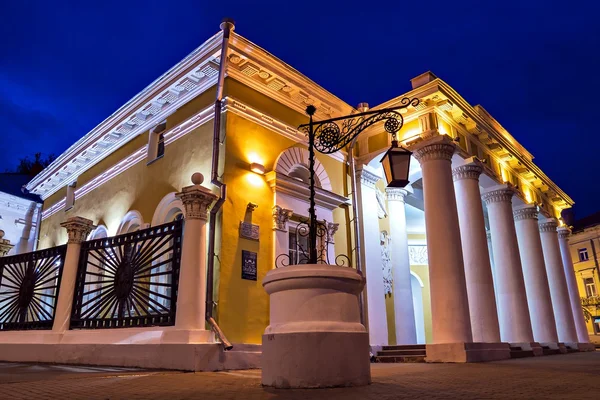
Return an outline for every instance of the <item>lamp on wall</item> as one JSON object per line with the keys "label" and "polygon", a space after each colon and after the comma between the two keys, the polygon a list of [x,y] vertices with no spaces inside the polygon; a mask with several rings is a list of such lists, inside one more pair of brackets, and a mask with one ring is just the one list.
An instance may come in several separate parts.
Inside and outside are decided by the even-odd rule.
{"label": "lamp on wall", "polygon": [[402,188],[408,185],[409,181],[409,169],[412,152],[404,148],[399,146],[394,134],[391,147],[385,154],[381,161],[388,187],[397,187]]}
{"label": "lamp on wall", "polygon": [[254,162],[250,164],[250,170],[255,173],[260,175],[264,175],[265,171],[265,167],[261,164],[256,162]]}

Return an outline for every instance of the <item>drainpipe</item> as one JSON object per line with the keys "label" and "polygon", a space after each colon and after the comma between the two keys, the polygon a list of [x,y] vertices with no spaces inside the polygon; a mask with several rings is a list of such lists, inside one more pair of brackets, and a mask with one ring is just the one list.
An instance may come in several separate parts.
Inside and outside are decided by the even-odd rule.
{"label": "drainpipe", "polygon": [[[354,148],[358,135],[349,144],[347,157],[351,176],[351,196],[353,219],[353,223],[355,235],[355,252],[356,256],[355,259],[357,271],[362,275],[361,240],[360,222],[358,216],[357,206],[358,202],[357,192],[356,169],[354,155]],[[364,315],[364,291],[359,294],[360,320],[363,325],[366,323]],[[364,112],[368,111],[369,107],[368,103],[361,103],[357,106],[360,112]]]}
{"label": "drainpipe", "polygon": [[229,44],[230,33],[234,30],[234,21],[226,18],[220,25],[223,35],[221,50],[220,64],[217,85],[217,90],[214,111],[213,147],[212,156],[211,183],[219,189],[219,194],[218,199],[210,211],[209,220],[209,238],[208,249],[206,303],[206,313],[205,318],[222,343],[224,350],[231,350],[234,346],[229,342],[213,317],[213,307],[215,303],[213,297],[215,252],[216,232],[217,215],[221,208],[226,198],[226,184],[221,181],[218,174],[219,161],[221,141],[220,140],[221,115],[224,79],[228,60],[227,55]]}

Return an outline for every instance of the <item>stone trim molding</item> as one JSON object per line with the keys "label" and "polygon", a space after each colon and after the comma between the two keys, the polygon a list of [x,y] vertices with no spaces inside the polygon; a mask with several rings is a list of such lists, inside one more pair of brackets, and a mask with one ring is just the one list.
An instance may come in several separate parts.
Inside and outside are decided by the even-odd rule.
{"label": "stone trim molding", "polygon": [[337,232],[339,227],[339,223],[335,223],[327,222],[325,223],[326,233],[326,242],[332,244],[334,243],[334,236],[336,232]]}
{"label": "stone trim molding", "polygon": [[412,151],[415,158],[420,164],[433,160],[441,160],[450,161],[456,150],[456,145],[450,138],[445,135],[441,135],[425,141],[417,143],[414,147],[410,149]]}
{"label": "stone trim molding", "polygon": [[569,239],[567,238],[571,235],[571,231],[569,228],[565,227],[559,227],[557,231],[558,231],[558,235],[559,239]]}
{"label": "stone trim molding", "polygon": [[539,228],[540,232],[544,233],[548,233],[548,232],[552,233],[556,233],[557,231],[558,224],[556,220],[554,219],[550,219],[543,222],[539,223]]}
{"label": "stone trim molding", "polygon": [[210,207],[218,197],[209,190],[199,185],[191,185],[193,186],[184,187],[181,192],[176,194],[176,198],[180,199],[184,206],[184,215],[185,219],[199,219],[204,221],[208,221],[208,211]]}
{"label": "stone trim molding", "polygon": [[403,203],[405,202],[405,197],[408,195],[408,191],[404,189],[400,188],[386,188],[385,191],[386,191],[386,195],[388,202],[391,201],[399,201]]}
{"label": "stone trim molding", "polygon": [[59,225],[67,230],[68,238],[68,244],[81,244],[96,227],[91,220],[81,217],[74,216],[69,218],[64,222]]}
{"label": "stone trim molding", "polygon": [[357,174],[362,184],[371,188],[374,188],[376,183],[381,179],[381,177],[365,169],[357,170]]}
{"label": "stone trim molding", "polygon": [[510,203],[515,193],[514,189],[510,186],[506,185],[501,185],[500,187],[496,187],[489,190],[483,193],[481,197],[484,202],[488,205],[495,203],[507,202]]}
{"label": "stone trim molding", "polygon": [[293,211],[289,209],[285,209],[277,205],[273,207],[272,217],[273,215],[273,230],[277,230],[281,231],[286,232],[288,231],[287,227],[287,223],[289,219],[292,215]]}
{"label": "stone trim molding", "polygon": [[523,206],[525,207],[521,207],[514,209],[513,210],[513,216],[515,221],[528,220],[526,219],[538,220],[538,211],[536,206]]}
{"label": "stone trim molding", "polygon": [[483,165],[479,162],[474,162],[467,164],[454,168],[452,172],[453,181],[457,181],[465,179],[479,180],[480,175],[483,171]]}

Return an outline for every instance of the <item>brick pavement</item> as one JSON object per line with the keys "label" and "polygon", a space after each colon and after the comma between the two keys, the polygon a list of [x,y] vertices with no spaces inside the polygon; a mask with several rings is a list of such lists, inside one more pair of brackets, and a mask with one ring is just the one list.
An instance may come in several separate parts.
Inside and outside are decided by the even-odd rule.
{"label": "brick pavement", "polygon": [[129,399],[204,399],[342,399],[346,400],[359,399],[462,399],[600,399],[600,352],[593,352],[531,358],[479,364],[374,364],[372,370],[373,384],[367,387],[311,390],[278,390],[260,387],[260,370],[220,372],[216,373],[186,373],[167,371],[149,371],[121,368],[103,368],[14,364],[0,363],[0,399],[74,399],[106,400]]}

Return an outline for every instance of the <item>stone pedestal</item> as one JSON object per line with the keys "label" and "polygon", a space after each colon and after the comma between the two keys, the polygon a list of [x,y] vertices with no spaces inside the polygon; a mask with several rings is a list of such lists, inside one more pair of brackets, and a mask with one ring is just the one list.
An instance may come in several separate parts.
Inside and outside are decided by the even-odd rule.
{"label": "stone pedestal", "polygon": [[263,282],[263,286],[270,297],[270,324],[264,332],[262,346],[262,385],[280,388],[317,388],[366,385],[371,382],[369,352],[369,339],[365,327],[361,324],[358,296],[365,284],[365,279],[352,268],[315,264],[283,267],[269,271]]}
{"label": "stone pedestal", "polygon": [[510,358],[510,345],[507,343],[475,343],[454,343],[432,344],[426,345],[426,362],[445,362],[460,363],[481,362],[502,360]]}

